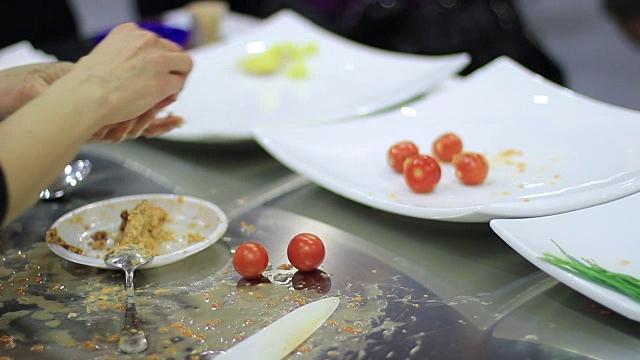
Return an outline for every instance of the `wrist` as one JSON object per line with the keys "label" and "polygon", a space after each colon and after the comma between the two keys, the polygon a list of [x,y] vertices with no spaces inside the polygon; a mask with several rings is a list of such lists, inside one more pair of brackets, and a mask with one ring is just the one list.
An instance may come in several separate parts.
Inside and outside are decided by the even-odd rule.
{"label": "wrist", "polygon": [[67,110],[72,117],[80,119],[83,123],[78,125],[86,126],[91,133],[100,127],[109,123],[110,105],[109,92],[107,88],[107,82],[96,75],[73,71],[54,83],[45,94],[54,98],[58,98],[61,103],[66,105]]}

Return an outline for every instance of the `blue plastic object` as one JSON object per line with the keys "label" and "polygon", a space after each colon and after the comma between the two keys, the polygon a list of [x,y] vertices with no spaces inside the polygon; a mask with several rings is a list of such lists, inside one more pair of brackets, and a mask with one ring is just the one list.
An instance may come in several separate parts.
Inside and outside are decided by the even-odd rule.
{"label": "blue plastic object", "polygon": [[[136,23],[142,28],[156,33],[162,37],[168,39],[182,46],[183,48],[186,47],[189,40],[190,34],[189,32],[178,28],[167,26],[161,23],[157,22],[144,21]],[[111,30],[111,28],[100,34],[94,38],[94,45],[96,45],[106,37]]]}

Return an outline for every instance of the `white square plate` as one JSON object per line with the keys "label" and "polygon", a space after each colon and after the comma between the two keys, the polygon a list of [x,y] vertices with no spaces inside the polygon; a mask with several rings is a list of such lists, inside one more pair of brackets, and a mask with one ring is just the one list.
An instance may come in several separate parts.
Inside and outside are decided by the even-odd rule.
{"label": "white square plate", "polygon": [[[219,143],[252,140],[251,129],[255,126],[326,122],[371,113],[409,100],[425,93],[437,84],[463,69],[469,63],[469,56],[465,54],[442,56],[425,56],[399,53],[381,50],[359,44],[330,33],[290,10],[282,10],[259,24],[253,29],[222,43],[194,49],[190,52],[194,61],[194,67],[178,100],[166,109],[183,117],[186,122],[182,127],[161,136],[165,140],[188,142]],[[266,48],[285,43],[300,45],[311,43],[317,45],[317,53],[305,60],[309,75],[303,79],[291,79],[282,73],[260,76],[248,74],[240,68],[239,62],[257,48]]]}
{"label": "white square plate", "polygon": [[546,252],[562,256],[552,239],[570,255],[578,259],[582,258],[594,260],[598,265],[612,272],[623,273],[640,279],[640,260],[637,255],[640,249],[636,227],[638,209],[640,209],[640,194],[635,194],[618,200],[597,206],[557,215],[526,219],[497,219],[490,222],[491,228],[508,244],[530,262],[553,277],[586,296],[631,319],[640,321],[640,303],[631,298],[565,271],[539,258]]}
{"label": "white square plate", "polygon": [[[271,154],[285,165],[331,191],[358,202],[389,212],[420,218],[467,222],[487,222],[494,218],[516,218],[549,215],[600,204],[640,191],[640,112],[612,106],[577,94],[544,79],[507,58],[500,58],[461,81],[399,110],[345,122],[287,129],[265,128],[255,129],[256,140]],[[402,176],[391,171],[386,162],[386,153],[391,145],[402,140],[412,140],[426,153],[430,153],[432,143],[440,134],[450,131],[457,133],[463,141],[466,150],[483,153],[490,162],[490,172],[484,183],[478,186],[466,186],[457,181],[451,164],[442,164],[442,178],[433,193],[418,194],[409,190]]]}

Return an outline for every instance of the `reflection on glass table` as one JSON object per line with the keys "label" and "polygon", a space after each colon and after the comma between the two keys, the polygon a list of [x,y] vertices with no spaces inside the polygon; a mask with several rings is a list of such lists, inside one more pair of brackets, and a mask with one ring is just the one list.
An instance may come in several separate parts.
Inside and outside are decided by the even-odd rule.
{"label": "reflection on glass table", "polygon": [[[158,268],[139,271],[136,276],[138,307],[149,336],[149,350],[144,354],[199,355],[209,358],[231,346],[233,342],[252,334],[269,322],[293,310],[301,303],[327,296],[340,296],[341,305],[327,324],[306,342],[309,351],[297,356],[308,358],[322,358],[333,353],[347,359],[363,354],[370,358],[489,358],[496,359],[561,357],[579,359],[589,359],[592,354],[580,338],[586,332],[572,329],[560,343],[544,339],[550,333],[544,326],[533,329],[530,334],[504,337],[501,329],[531,325],[529,313],[540,322],[552,315],[556,315],[555,324],[586,319],[579,313],[555,313],[544,309],[566,308],[563,297],[587,308],[593,303],[566,288],[559,287],[543,273],[533,272],[487,293],[470,295],[460,291],[461,279],[451,278],[434,262],[414,263],[353,234],[316,220],[272,207],[268,204],[235,214],[224,238],[207,249],[182,261]],[[4,326],[0,331],[14,348],[4,351],[15,358],[52,354],[67,357],[116,356],[122,303],[121,282],[117,272],[94,269],[68,262],[53,254],[42,242],[44,232],[58,216],[83,204],[128,193],[182,192],[140,165],[121,162],[92,153],[96,186],[88,186],[60,202],[44,202],[0,232],[3,253],[1,311]],[[293,235],[302,231],[317,233],[324,241],[328,252],[318,271],[304,274],[286,266],[286,245]],[[232,249],[248,240],[261,241],[270,253],[271,264],[260,281],[246,281],[237,274],[230,263]],[[633,324],[613,313],[604,318],[593,317],[597,327],[629,333],[625,346],[607,348],[608,354],[622,354],[637,342]],[[603,341],[624,339],[617,331],[610,331],[605,335],[592,334]],[[489,276],[492,272],[478,265],[478,278]],[[502,262],[506,272],[513,271],[509,264],[516,262],[515,257]],[[548,298],[551,303],[540,307],[530,307]]]}

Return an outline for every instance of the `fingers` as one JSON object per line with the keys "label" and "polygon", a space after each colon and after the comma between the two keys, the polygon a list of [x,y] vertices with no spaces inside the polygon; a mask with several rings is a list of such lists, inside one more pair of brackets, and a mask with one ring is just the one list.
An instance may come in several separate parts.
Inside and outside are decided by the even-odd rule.
{"label": "fingers", "polygon": [[89,143],[100,142],[104,141],[105,136],[110,129],[113,125],[108,125],[102,127],[95,132],[90,138],[87,142]]}
{"label": "fingers", "polygon": [[180,126],[184,123],[184,119],[182,117],[170,114],[166,117],[162,118],[156,118],[144,131],[143,135],[148,138],[155,137],[162,134],[170,131]]}
{"label": "fingers", "polygon": [[12,107],[8,110],[14,111],[21,107],[44,91],[55,81],[69,72],[73,68],[73,64],[69,62],[54,62],[48,63],[35,64],[24,68],[26,72],[20,77],[20,83],[14,86],[13,92]]}
{"label": "fingers", "polygon": [[21,107],[41,93],[47,88],[49,84],[45,80],[40,77],[36,77],[26,76],[25,81],[22,85],[18,87],[15,97],[15,107],[14,111]]}
{"label": "fingers", "polygon": [[170,74],[167,78],[166,77],[160,86],[164,86],[165,92],[167,94],[161,102],[173,96],[177,99],[178,94],[182,91],[185,85],[186,81],[186,77],[182,75],[176,74]]}
{"label": "fingers", "polygon": [[50,63],[48,68],[45,70],[45,74],[42,75],[45,80],[49,85],[55,81],[70,72],[74,67],[74,63],[62,61],[59,62],[54,62]]}
{"label": "fingers", "polygon": [[162,101],[155,106],[158,110],[158,111],[166,107],[171,104],[177,100],[178,95],[179,94],[175,93],[162,100]]}
{"label": "fingers", "polygon": [[135,139],[143,136],[149,138],[157,136],[170,131],[182,125],[184,121],[182,117],[170,114],[165,117],[158,118],[154,116],[160,108],[151,110],[137,118],[127,121],[102,127],[91,136],[88,142],[110,142],[114,143],[129,139]]}
{"label": "fingers", "polygon": [[[152,32],[140,29],[136,24],[129,23],[116,26],[93,51],[78,62],[73,73],[78,75],[68,77],[87,86],[86,78],[97,79],[102,83],[99,89],[104,89],[109,93],[104,97],[112,100],[104,105],[109,108],[102,112],[108,115],[100,119],[98,125],[117,124],[129,119],[140,119],[144,115],[152,119],[160,109],[175,101],[177,94],[181,92],[193,67],[193,60],[189,55],[183,52],[181,46]],[[129,137],[135,137],[144,132],[144,123],[136,122],[131,129],[125,129]],[[117,137],[122,134],[113,128],[101,138],[118,141]],[[123,131],[124,127],[120,126],[119,131]]]}
{"label": "fingers", "polygon": [[147,127],[155,121],[157,121],[156,116],[161,110],[171,103],[175,101],[176,95],[174,94],[164,99],[159,103],[152,108],[141,115],[135,120],[135,124],[130,130],[127,136],[128,138],[133,139],[142,136]]}
{"label": "fingers", "polygon": [[167,55],[167,61],[171,66],[172,70],[170,72],[174,74],[178,74],[186,76],[190,73],[193,68],[193,62],[192,57],[185,53],[171,53]]}
{"label": "fingers", "polygon": [[126,136],[130,139],[134,139],[142,136],[145,130],[153,120],[158,110],[152,109],[141,115],[141,116],[134,120],[134,125]]}
{"label": "fingers", "polygon": [[120,142],[126,139],[129,133],[135,124],[135,120],[126,121],[111,125],[107,132],[102,136],[101,140],[115,143]]}
{"label": "fingers", "polygon": [[180,45],[172,41],[165,38],[159,37],[159,42],[163,48],[164,47],[167,50],[173,52],[181,52],[183,49]]}

